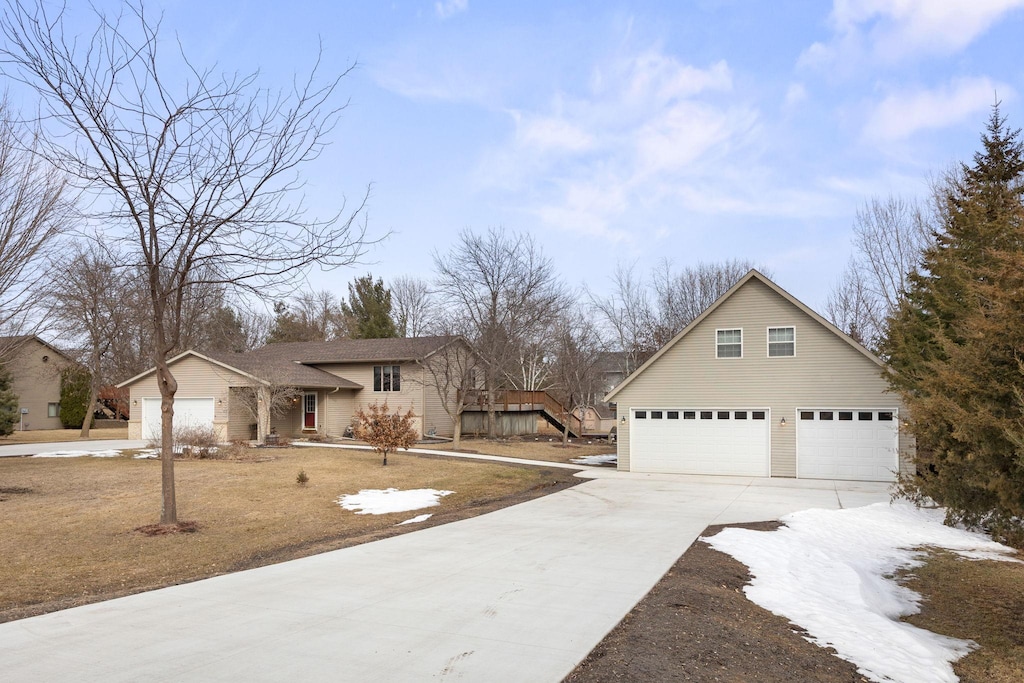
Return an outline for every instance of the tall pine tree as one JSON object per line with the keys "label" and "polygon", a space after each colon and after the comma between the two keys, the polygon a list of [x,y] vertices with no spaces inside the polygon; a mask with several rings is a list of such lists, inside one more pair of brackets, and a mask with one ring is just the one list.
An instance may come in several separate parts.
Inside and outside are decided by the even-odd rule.
{"label": "tall pine tree", "polygon": [[983,149],[949,181],[945,191],[944,226],[924,255],[920,272],[912,274],[904,302],[890,319],[882,350],[891,364],[890,382],[908,407],[918,446],[917,459],[918,476],[907,484],[914,493],[929,497],[948,508],[947,521],[987,527],[1003,539],[1019,545],[1024,543],[1024,203],[1024,150],[1019,131],[1009,129],[996,104],[982,136]]}
{"label": "tall pine tree", "polygon": [[350,317],[350,336],[355,339],[389,338],[399,336],[391,314],[392,303],[390,290],[384,286],[382,279],[375,279],[369,274],[349,284],[349,301],[343,305],[346,315]]}

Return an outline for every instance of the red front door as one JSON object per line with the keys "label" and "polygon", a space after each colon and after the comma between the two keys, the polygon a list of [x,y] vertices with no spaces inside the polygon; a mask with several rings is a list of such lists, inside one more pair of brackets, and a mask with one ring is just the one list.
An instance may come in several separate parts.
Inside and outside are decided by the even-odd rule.
{"label": "red front door", "polygon": [[306,429],[316,429],[316,423],[317,398],[316,394],[304,394],[304,405],[303,428]]}

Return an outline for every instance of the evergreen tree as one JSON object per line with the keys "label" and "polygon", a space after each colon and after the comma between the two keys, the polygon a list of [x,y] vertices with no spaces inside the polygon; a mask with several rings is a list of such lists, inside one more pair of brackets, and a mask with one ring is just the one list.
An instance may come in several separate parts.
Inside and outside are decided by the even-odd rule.
{"label": "evergreen tree", "polygon": [[18,396],[14,393],[11,372],[5,367],[0,364],[0,436],[6,436],[12,433],[20,418]]}
{"label": "evergreen tree", "polygon": [[912,494],[930,497],[948,508],[948,521],[988,527],[999,537],[1017,544],[1024,543],[1024,287],[1024,149],[1019,130],[1009,130],[996,105],[982,137],[983,149],[950,180],[946,189],[943,229],[925,252],[921,270],[910,277],[910,288],[899,310],[890,318],[883,350],[892,368],[890,382],[908,407],[918,446],[918,477],[907,483]]}
{"label": "evergreen tree", "polygon": [[79,366],[70,366],[61,371],[60,419],[64,427],[70,429],[80,429],[86,419],[93,420],[94,406],[87,405],[90,397],[91,374],[85,369]]}
{"label": "evergreen tree", "polygon": [[392,299],[390,290],[385,287],[381,278],[374,281],[373,276],[369,274],[349,284],[349,300],[344,306],[345,313],[351,318],[351,338],[358,339],[391,338],[399,335],[391,315]]}

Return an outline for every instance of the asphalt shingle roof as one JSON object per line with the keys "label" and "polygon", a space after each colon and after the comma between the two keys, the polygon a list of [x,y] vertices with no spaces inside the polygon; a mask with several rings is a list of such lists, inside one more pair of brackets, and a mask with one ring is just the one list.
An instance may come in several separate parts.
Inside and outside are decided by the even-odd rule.
{"label": "asphalt shingle roof", "polygon": [[309,365],[337,363],[404,361],[422,360],[459,337],[453,336],[436,336],[432,337],[344,340],[324,342],[302,342],[269,344],[246,355],[264,359],[287,360]]}

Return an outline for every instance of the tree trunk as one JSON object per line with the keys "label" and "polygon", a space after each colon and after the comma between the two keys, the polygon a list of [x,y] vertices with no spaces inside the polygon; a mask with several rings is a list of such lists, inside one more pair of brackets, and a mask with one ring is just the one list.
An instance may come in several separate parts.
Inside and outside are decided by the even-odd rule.
{"label": "tree trunk", "polygon": [[91,361],[90,386],[90,391],[88,401],[86,405],[86,411],[81,430],[80,437],[84,439],[89,438],[97,398],[98,400],[100,359],[97,350],[93,350]]}
{"label": "tree trunk", "polygon": [[456,450],[460,449],[462,429],[462,418],[463,408],[461,406],[456,409],[453,430],[453,449]]}
{"label": "tree trunk", "polygon": [[177,382],[170,372],[165,358],[157,357],[157,381],[161,396],[161,475],[162,491],[161,524],[177,524],[174,470],[173,435],[173,402],[177,387]]}
{"label": "tree trunk", "polygon": [[496,435],[495,383],[494,378],[490,369],[489,369],[486,375],[485,381],[486,385],[485,389],[487,396],[487,430],[488,438],[493,439]]}
{"label": "tree trunk", "polygon": [[383,466],[387,466],[387,457],[388,451],[384,449],[383,454]]}
{"label": "tree trunk", "polygon": [[257,404],[257,441],[261,444],[265,443],[266,438],[270,431],[271,416],[270,412],[271,392],[269,388],[264,386],[255,388]]}

